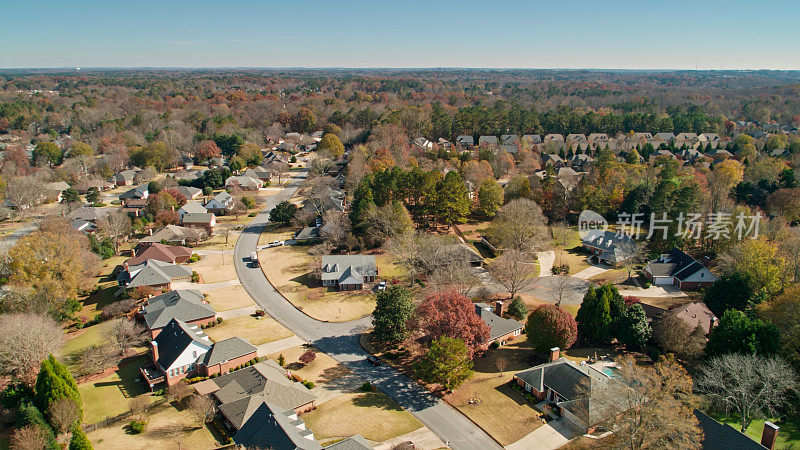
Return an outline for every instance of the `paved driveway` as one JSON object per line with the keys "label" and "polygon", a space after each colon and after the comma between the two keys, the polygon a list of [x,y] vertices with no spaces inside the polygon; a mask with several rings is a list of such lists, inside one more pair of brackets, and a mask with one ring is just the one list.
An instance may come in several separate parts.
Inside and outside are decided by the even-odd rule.
{"label": "paved driveway", "polygon": [[579,305],[590,284],[588,281],[570,276],[547,276],[537,278],[534,282],[532,286],[522,290],[526,293],[548,302],[554,303],[558,303],[560,292],[561,303]]}
{"label": "paved driveway", "polygon": [[677,297],[684,297],[688,295],[679,289],[671,285],[661,286],[654,285],[649,288],[643,289],[621,290],[619,291],[622,296],[651,297],[660,297],[664,298]]}
{"label": "paved driveway", "polygon": [[539,277],[550,276],[552,275],[552,269],[555,259],[555,255],[554,251],[550,250],[550,251],[539,252],[537,256],[538,260],[540,266]]}
{"label": "paved driveway", "polygon": [[[342,323],[320,322],[300,312],[271,285],[260,268],[252,268],[243,260],[257,247],[259,235],[268,222],[268,212],[279,202],[291,198],[303,179],[293,179],[286,187],[282,193],[269,197],[264,209],[244,230],[235,245],[234,263],[242,285],[252,298],[276,320],[305,340],[343,364],[357,375],[367,380],[401,405],[416,417],[442,440],[451,442],[450,448],[484,450],[501,448],[498,444],[483,431],[463,415],[422,388],[413,381],[386,365],[372,366],[366,362],[367,353],[358,344],[359,335],[371,327],[370,317]],[[304,177],[305,173],[293,173],[297,176]]]}
{"label": "paved driveway", "polygon": [[508,450],[551,449],[557,449],[564,445],[570,440],[574,438],[576,434],[561,418],[550,422],[541,426],[520,440],[505,447]]}

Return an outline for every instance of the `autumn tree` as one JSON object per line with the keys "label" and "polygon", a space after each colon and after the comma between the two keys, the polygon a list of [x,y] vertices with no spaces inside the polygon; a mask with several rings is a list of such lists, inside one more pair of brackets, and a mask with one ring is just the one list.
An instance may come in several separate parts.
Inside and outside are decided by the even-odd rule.
{"label": "autumn tree", "polygon": [[24,176],[8,180],[4,194],[5,199],[14,206],[21,217],[24,218],[28,209],[39,203],[44,195],[44,190],[40,180],[32,176]]}
{"label": "autumn tree", "polygon": [[526,337],[536,351],[541,352],[545,352],[554,347],[557,347],[563,350],[570,348],[575,342],[577,338],[577,325],[572,315],[559,306],[551,304],[544,304],[533,310],[528,317],[525,327]]}
{"label": "autumn tree", "polygon": [[299,356],[298,360],[303,364],[306,365],[312,362],[316,358],[316,354],[313,350],[308,350]]}
{"label": "autumn tree", "polygon": [[659,319],[654,321],[652,328],[652,335],[655,341],[665,352],[674,353],[677,357],[687,360],[693,360],[702,356],[707,340],[704,330],[699,325],[693,329],[688,326],[685,321],[676,315],[668,313]]}
{"label": "autumn tree", "polygon": [[537,267],[534,263],[534,256],[530,252],[513,248],[511,248],[495,259],[490,264],[487,269],[492,276],[509,292],[512,299],[517,293],[531,285],[536,278]]}
{"label": "autumn tree", "polygon": [[147,341],[145,333],[145,329],[143,325],[135,321],[123,317],[115,320],[105,333],[106,340],[113,349],[115,354],[120,357],[125,355],[126,350],[142,345]]}
{"label": "autumn tree", "polygon": [[447,336],[441,336],[433,341],[427,353],[416,365],[416,370],[419,376],[426,382],[440,384],[449,390],[453,390],[460,386],[472,373],[471,352],[467,345],[460,339]]}
{"label": "autumn tree", "polygon": [[702,366],[700,373],[696,380],[698,390],[705,395],[718,407],[728,413],[734,413],[740,420],[740,430],[744,433],[756,417],[773,417],[788,404],[792,392],[797,386],[796,373],[778,356],[762,356],[751,354],[730,353],[714,357]]}
{"label": "autumn tree", "polygon": [[57,400],[49,405],[47,412],[47,416],[55,432],[59,434],[63,434],[73,429],[74,426],[77,425],[81,417],[80,409],[73,400],[65,397]]}
{"label": "autumn tree", "polygon": [[461,340],[468,347],[470,357],[483,348],[484,344],[489,337],[489,327],[476,313],[474,304],[466,297],[453,291],[433,294],[426,297],[422,303],[417,306],[416,313],[418,327],[428,339],[433,340],[445,336]]}
{"label": "autumn tree", "polygon": [[534,202],[528,199],[516,199],[501,207],[487,232],[496,248],[502,249],[514,249],[522,251],[539,250],[545,248],[549,240],[545,218],[540,207]]}
{"label": "autumn tree", "polygon": [[409,325],[414,314],[414,307],[413,298],[410,291],[406,288],[402,286],[392,286],[378,293],[376,300],[376,305],[373,315],[374,335],[377,340],[382,343],[389,344],[403,341],[408,336],[409,330]]}
{"label": "autumn tree", "polygon": [[153,166],[157,171],[162,172],[165,168],[174,167],[179,161],[179,153],[176,149],[161,141],[155,141],[145,144],[144,146],[131,148],[129,151],[131,163],[140,167]]}
{"label": "autumn tree", "polygon": [[0,371],[4,374],[32,386],[40,365],[47,355],[54,353],[60,348],[63,342],[63,330],[53,319],[46,315],[26,313],[19,314],[0,314],[0,340]]}
{"label": "autumn tree", "polygon": [[194,158],[196,163],[202,163],[212,158],[218,157],[221,155],[221,151],[217,145],[213,140],[204,140],[199,142],[194,146],[193,151]]}
{"label": "autumn tree", "polygon": [[790,222],[797,222],[800,218],[800,189],[796,188],[783,188],[776,191],[769,196],[766,201],[768,209],[774,214],[778,214],[782,216]]}
{"label": "autumn tree", "polygon": [[780,334],[780,351],[789,362],[796,368],[800,369],[800,287],[792,285],[777,297],[758,306],[759,317],[774,326]]}
{"label": "autumn tree", "polygon": [[333,160],[337,160],[343,156],[345,151],[344,146],[340,140],[339,137],[334,134],[328,133],[329,134],[324,134],[321,140],[317,145],[317,151],[321,153],[324,156]]}
{"label": "autumn tree", "polygon": [[[585,384],[579,389],[580,395],[591,399],[583,405],[592,405],[599,421],[613,431],[609,443],[612,447],[634,450],[645,448],[671,448],[698,449],[703,435],[694,412],[698,402],[693,393],[692,379],[683,367],[673,359],[665,358],[651,366],[639,365],[633,356],[627,355],[617,359],[618,368],[614,378],[607,379],[604,383],[596,382]],[[579,413],[588,415],[589,411],[584,407]]]}
{"label": "autumn tree", "polygon": [[121,211],[117,211],[109,214],[102,218],[98,222],[98,227],[100,232],[111,240],[116,254],[119,250],[119,241],[131,233],[131,219],[129,215]]}

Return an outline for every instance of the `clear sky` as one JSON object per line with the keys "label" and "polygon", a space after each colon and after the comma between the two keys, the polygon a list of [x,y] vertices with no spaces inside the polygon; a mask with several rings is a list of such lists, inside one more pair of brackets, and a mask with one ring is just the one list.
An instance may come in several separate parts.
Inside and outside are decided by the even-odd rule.
{"label": "clear sky", "polygon": [[0,9],[4,19],[0,28],[0,68],[69,67],[480,67],[549,68],[800,69],[800,1],[796,0],[669,0],[560,0],[556,1],[526,0],[491,1],[453,0],[334,0],[234,1],[116,0],[7,0]]}

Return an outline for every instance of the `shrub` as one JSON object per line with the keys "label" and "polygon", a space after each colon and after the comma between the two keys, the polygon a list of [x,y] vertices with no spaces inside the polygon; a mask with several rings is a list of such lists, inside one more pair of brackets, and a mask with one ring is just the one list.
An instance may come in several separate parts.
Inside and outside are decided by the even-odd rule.
{"label": "shrub", "polygon": [[315,383],[311,382],[313,381],[305,380],[301,381],[301,382],[306,388],[310,390],[314,388],[315,387]]}
{"label": "shrub", "polygon": [[191,281],[196,283],[200,281],[200,275],[195,271],[192,272]]}
{"label": "shrub", "polygon": [[252,212],[248,214],[248,217],[253,217],[257,216],[258,213],[256,212]]}
{"label": "shrub", "polygon": [[201,258],[199,254],[194,253],[190,256],[189,261],[191,263],[193,263],[199,261]]}
{"label": "shrub", "polygon": [[277,359],[278,364],[282,367],[285,365],[285,358],[283,354],[279,354],[278,358]]}
{"label": "shrub", "polygon": [[222,323],[224,319],[221,317],[217,317],[216,320],[216,322],[221,324]]}
{"label": "shrub", "polygon": [[255,311],[255,315],[261,317],[262,317],[266,315],[266,311],[262,309],[259,309]]}
{"label": "shrub", "polygon": [[535,350],[542,352],[546,351],[554,347],[558,347],[565,350],[571,347],[575,342],[577,338],[577,325],[574,318],[562,308],[556,305],[550,304],[546,304],[538,307],[529,315],[525,328],[527,338]]}
{"label": "shrub", "polygon": [[365,392],[370,392],[374,389],[373,388],[370,382],[367,382],[363,383],[360,389]]}
{"label": "shrub", "polygon": [[131,433],[132,434],[141,434],[146,428],[147,421],[145,420],[132,420],[129,422],[129,426]]}
{"label": "shrub", "polygon": [[299,361],[304,364],[308,364],[315,360],[316,356],[316,355],[313,351],[309,350],[305,352],[299,357]]}
{"label": "shrub", "polygon": [[93,447],[86,435],[80,427],[76,426],[72,432],[72,436],[69,445],[69,450],[93,450]]}

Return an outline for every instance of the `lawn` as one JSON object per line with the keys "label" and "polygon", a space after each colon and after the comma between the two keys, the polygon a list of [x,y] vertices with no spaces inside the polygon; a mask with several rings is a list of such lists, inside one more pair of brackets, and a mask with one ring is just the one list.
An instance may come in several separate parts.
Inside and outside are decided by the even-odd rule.
{"label": "lawn", "polygon": [[[760,443],[763,430],[764,422],[768,420],[780,427],[775,447],[777,449],[784,449],[800,447],[800,422],[785,420],[773,419],[755,419],[750,425],[746,431],[746,435],[755,441]],[[737,419],[739,418],[720,415],[711,414],[711,417],[725,424],[729,425],[738,431],[741,427]]]}
{"label": "lawn", "polygon": [[[349,369],[342,365],[326,354],[313,347],[303,345],[294,347],[269,355],[268,358],[277,361],[281,353],[285,359],[285,366],[294,373],[317,384],[321,384],[328,383],[350,373]],[[306,365],[302,365],[298,360],[300,356],[309,349],[315,352],[316,358],[310,363]]]}
{"label": "lawn", "polygon": [[148,424],[144,433],[137,435],[128,434],[126,421],[108,427],[99,429],[87,434],[95,448],[113,448],[130,450],[139,449],[172,449],[176,448],[195,449],[207,449],[216,448],[220,445],[214,438],[207,426],[195,430],[188,411],[179,411],[172,407],[160,409],[148,417]]}
{"label": "lawn", "polygon": [[407,270],[395,262],[394,256],[387,254],[376,255],[376,264],[378,269],[379,279],[390,280],[396,279],[401,281],[408,282],[408,274]]}
{"label": "lawn", "polygon": [[101,345],[107,341],[105,334],[113,323],[112,321],[106,321],[83,329],[68,335],[68,339],[65,344],[60,350],[62,355],[66,357],[77,351],[84,349],[92,345]]}
{"label": "lawn", "polygon": [[208,295],[207,299],[216,311],[223,311],[245,307],[254,305],[255,303],[248,293],[240,286],[234,286],[218,289],[217,289],[206,292]]}
{"label": "lawn", "polygon": [[201,260],[187,266],[192,270],[198,272],[202,278],[202,283],[212,283],[233,280],[238,278],[233,262],[233,258],[231,254],[218,254],[214,253],[201,255]]}
{"label": "lawn", "polygon": [[[597,284],[613,284],[618,285],[624,283],[628,278],[628,274],[627,270],[623,268],[624,269],[611,269],[597,275],[590,277],[589,280]],[[633,272],[631,276],[635,277],[637,273]],[[631,288],[632,286],[625,286],[625,288]]]}
{"label": "lawn", "polygon": [[232,230],[227,237],[227,244],[226,242],[226,238],[220,229],[215,229],[213,234],[210,238],[193,246],[197,249],[216,250],[232,250],[241,232]]}
{"label": "lawn", "polygon": [[314,411],[307,413],[302,416],[308,428],[314,432],[316,439],[321,440],[349,437],[355,434],[360,434],[367,439],[376,442],[380,442],[397,437],[418,429],[424,426],[420,422],[391,399],[381,393],[375,392],[345,394],[322,404]]}
{"label": "lawn", "polygon": [[84,418],[84,423],[90,424],[123,413],[129,409],[129,400],[133,397],[143,394],[145,390],[144,384],[134,381],[140,377],[139,366],[148,361],[148,357],[141,357],[125,365],[115,373],[105,378],[80,384],[79,389],[83,400]]}
{"label": "lawn", "polygon": [[294,305],[308,315],[317,319],[335,322],[353,320],[373,312],[375,305],[375,295],[370,292],[358,291],[339,292],[334,288],[322,287],[312,275],[309,266],[313,259],[306,246],[283,246],[259,251],[259,259],[263,271],[272,284]]}
{"label": "lawn", "polygon": [[242,317],[226,320],[222,323],[204,330],[211,339],[217,342],[232,337],[240,337],[246,339],[252,344],[257,346],[269,342],[290,337],[293,333],[281,325],[271,317],[264,317],[257,319],[251,316]]}
{"label": "lawn", "polygon": [[554,266],[566,264],[570,266],[570,274],[575,274],[587,268],[591,267],[587,260],[588,254],[578,245],[570,248],[569,244],[565,247],[556,247],[553,249],[555,256]]}
{"label": "lawn", "polygon": [[[512,379],[514,373],[531,367],[528,360],[531,350],[524,336],[515,339],[512,343],[494,350],[489,350],[484,357],[476,358],[474,362],[474,374],[460,387],[454,392],[446,396],[445,400],[485,430],[503,445],[507,445],[517,441],[542,425],[539,415],[520,393],[512,389],[509,383]],[[498,359],[505,359],[508,363],[501,375],[496,364]],[[470,399],[477,399],[477,403],[469,404]]]}
{"label": "lawn", "polygon": [[294,235],[294,227],[274,227],[274,225],[268,225],[260,235],[258,241],[258,245],[264,245],[274,241],[291,239]]}

